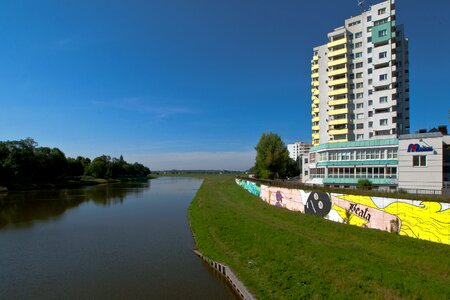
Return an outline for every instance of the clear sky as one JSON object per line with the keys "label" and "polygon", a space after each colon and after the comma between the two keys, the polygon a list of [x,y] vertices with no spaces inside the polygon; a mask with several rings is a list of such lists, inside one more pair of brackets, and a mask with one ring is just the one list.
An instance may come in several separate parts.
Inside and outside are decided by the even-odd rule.
{"label": "clear sky", "polygon": [[[313,47],[326,43],[326,34],[336,27],[343,25],[344,19],[360,13],[356,0],[291,1],[245,0],[172,0],[124,1],[74,0],[36,1],[2,0],[0,7],[0,140],[13,140],[32,137],[42,146],[58,147],[69,156],[123,155],[126,160],[144,163],[153,170],[168,169],[247,169],[254,164],[254,148],[263,132],[270,131],[280,134],[285,143],[311,140],[310,111],[310,63]],[[397,21],[403,23],[410,42],[410,81],[411,131],[448,123],[450,68],[450,16],[450,1],[397,0]]]}

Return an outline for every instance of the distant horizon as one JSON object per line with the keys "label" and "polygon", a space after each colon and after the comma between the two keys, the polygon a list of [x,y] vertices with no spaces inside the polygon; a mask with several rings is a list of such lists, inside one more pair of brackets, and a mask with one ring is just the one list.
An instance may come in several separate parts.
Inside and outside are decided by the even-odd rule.
{"label": "distant horizon", "polygon": [[[0,13],[0,28],[4,46],[0,50],[0,140],[19,140],[30,136],[43,146],[60,148],[68,157],[81,156],[94,158],[103,154],[141,163],[152,169],[221,169],[246,170],[254,165],[256,144],[264,131],[278,133],[286,145],[297,141],[311,142],[311,60],[314,47],[326,43],[328,32],[344,24],[344,20],[361,12],[355,1],[324,1],[320,8],[313,2],[240,1],[234,0],[223,2],[194,0],[187,2],[181,0],[144,2],[132,0],[111,3],[100,0],[73,2],[48,0],[38,1],[17,1],[5,0]],[[450,20],[446,14],[450,2],[432,1],[426,4],[418,0],[398,0],[396,4],[397,22],[404,25],[409,40],[411,132],[448,124],[447,74],[450,64],[446,51],[450,43],[445,37]]]}

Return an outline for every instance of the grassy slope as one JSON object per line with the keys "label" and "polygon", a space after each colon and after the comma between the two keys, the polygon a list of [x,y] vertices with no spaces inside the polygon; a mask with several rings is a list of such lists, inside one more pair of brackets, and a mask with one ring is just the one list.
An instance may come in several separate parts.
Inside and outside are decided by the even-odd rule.
{"label": "grassy slope", "polygon": [[331,222],[312,216],[305,215],[268,205],[235,184],[231,175],[206,175],[203,183],[189,209],[190,222],[194,232],[199,250],[207,256],[230,266],[249,289],[260,299],[339,298],[344,299],[355,298],[417,298],[450,299],[450,246],[403,237],[380,231],[364,229]]}

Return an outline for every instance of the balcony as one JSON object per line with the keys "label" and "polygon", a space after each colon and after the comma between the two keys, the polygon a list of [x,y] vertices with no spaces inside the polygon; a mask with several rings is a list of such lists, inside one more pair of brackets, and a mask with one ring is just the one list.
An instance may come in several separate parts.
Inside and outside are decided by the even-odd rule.
{"label": "balcony", "polygon": [[327,55],[329,58],[340,55],[346,54],[348,50],[345,46],[344,48],[337,50],[329,52]]}
{"label": "balcony", "polygon": [[316,126],[312,126],[312,130],[315,131],[319,131],[320,129],[319,125],[314,125]]}
{"label": "balcony", "polygon": [[328,96],[334,96],[344,94],[348,94],[348,88],[340,88],[342,89],[333,90],[328,92]]}
{"label": "balcony", "polygon": [[314,134],[312,134],[312,139],[319,139],[320,138],[320,134],[318,133]]}
{"label": "balcony", "polygon": [[312,81],[311,83],[313,87],[318,87],[319,85],[319,81]]}
{"label": "balcony", "polygon": [[340,79],[332,80],[328,82],[328,86],[332,86],[344,84],[348,83],[348,78],[342,78]]}
{"label": "balcony", "polygon": [[336,46],[342,45],[347,43],[347,42],[346,38],[344,38],[331,42],[327,43],[327,47],[330,48],[332,48]]}
{"label": "balcony", "polygon": [[312,111],[313,114],[319,113],[319,108],[317,107],[315,108],[313,108]]}
{"label": "balcony", "polygon": [[345,99],[333,100],[328,101],[328,105],[331,106],[339,105],[348,104],[348,100],[347,98],[343,98]]}
{"label": "balcony", "polygon": [[329,143],[342,142],[348,142],[348,139],[340,139],[336,140],[330,140]]}
{"label": "balcony", "polygon": [[337,65],[346,64],[348,62],[348,58],[346,57],[340,59],[329,61],[328,63],[328,67],[332,67]]}
{"label": "balcony", "polygon": [[346,74],[348,73],[348,69],[345,67],[346,68],[342,68],[340,69],[334,70],[327,72],[328,77],[332,77],[337,75]]}
{"label": "balcony", "polygon": [[319,122],[320,118],[317,116],[318,117],[313,117],[312,120],[312,122]]}
{"label": "balcony", "polygon": [[311,71],[318,70],[319,69],[319,65],[317,64],[313,64],[311,68]]}
{"label": "balcony", "polygon": [[348,134],[348,128],[344,128],[346,129],[341,129],[329,130],[329,135],[337,135]]}
{"label": "balcony", "polygon": [[316,73],[312,73],[311,77],[312,79],[319,78],[319,74],[317,71]]}
{"label": "balcony", "polygon": [[342,109],[331,110],[327,113],[331,116],[343,114],[348,114],[348,108],[344,108]]}
{"label": "balcony", "polygon": [[319,60],[319,56],[318,55],[314,55],[316,56],[313,56],[313,61],[318,61]]}
{"label": "balcony", "polygon": [[318,96],[319,95],[319,91],[316,87],[315,89],[312,89],[312,93],[314,96]]}
{"label": "balcony", "polygon": [[347,118],[343,118],[345,119],[330,120],[328,123],[328,125],[341,125],[348,124],[349,122]]}

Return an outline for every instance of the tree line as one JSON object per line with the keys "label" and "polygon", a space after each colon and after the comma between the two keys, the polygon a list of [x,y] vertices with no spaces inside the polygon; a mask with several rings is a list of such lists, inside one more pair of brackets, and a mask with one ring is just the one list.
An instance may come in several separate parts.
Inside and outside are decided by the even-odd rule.
{"label": "tree line", "polygon": [[129,163],[124,160],[122,156],[118,158],[112,158],[106,155],[99,156],[92,160],[86,157],[79,156],[75,158],[66,157],[64,153],[58,148],[41,147],[31,138],[14,141],[0,141],[0,183],[7,184],[23,183],[44,182],[70,177],[89,176],[100,178],[117,178],[126,176],[139,177],[152,174],[149,168],[139,163]]}

